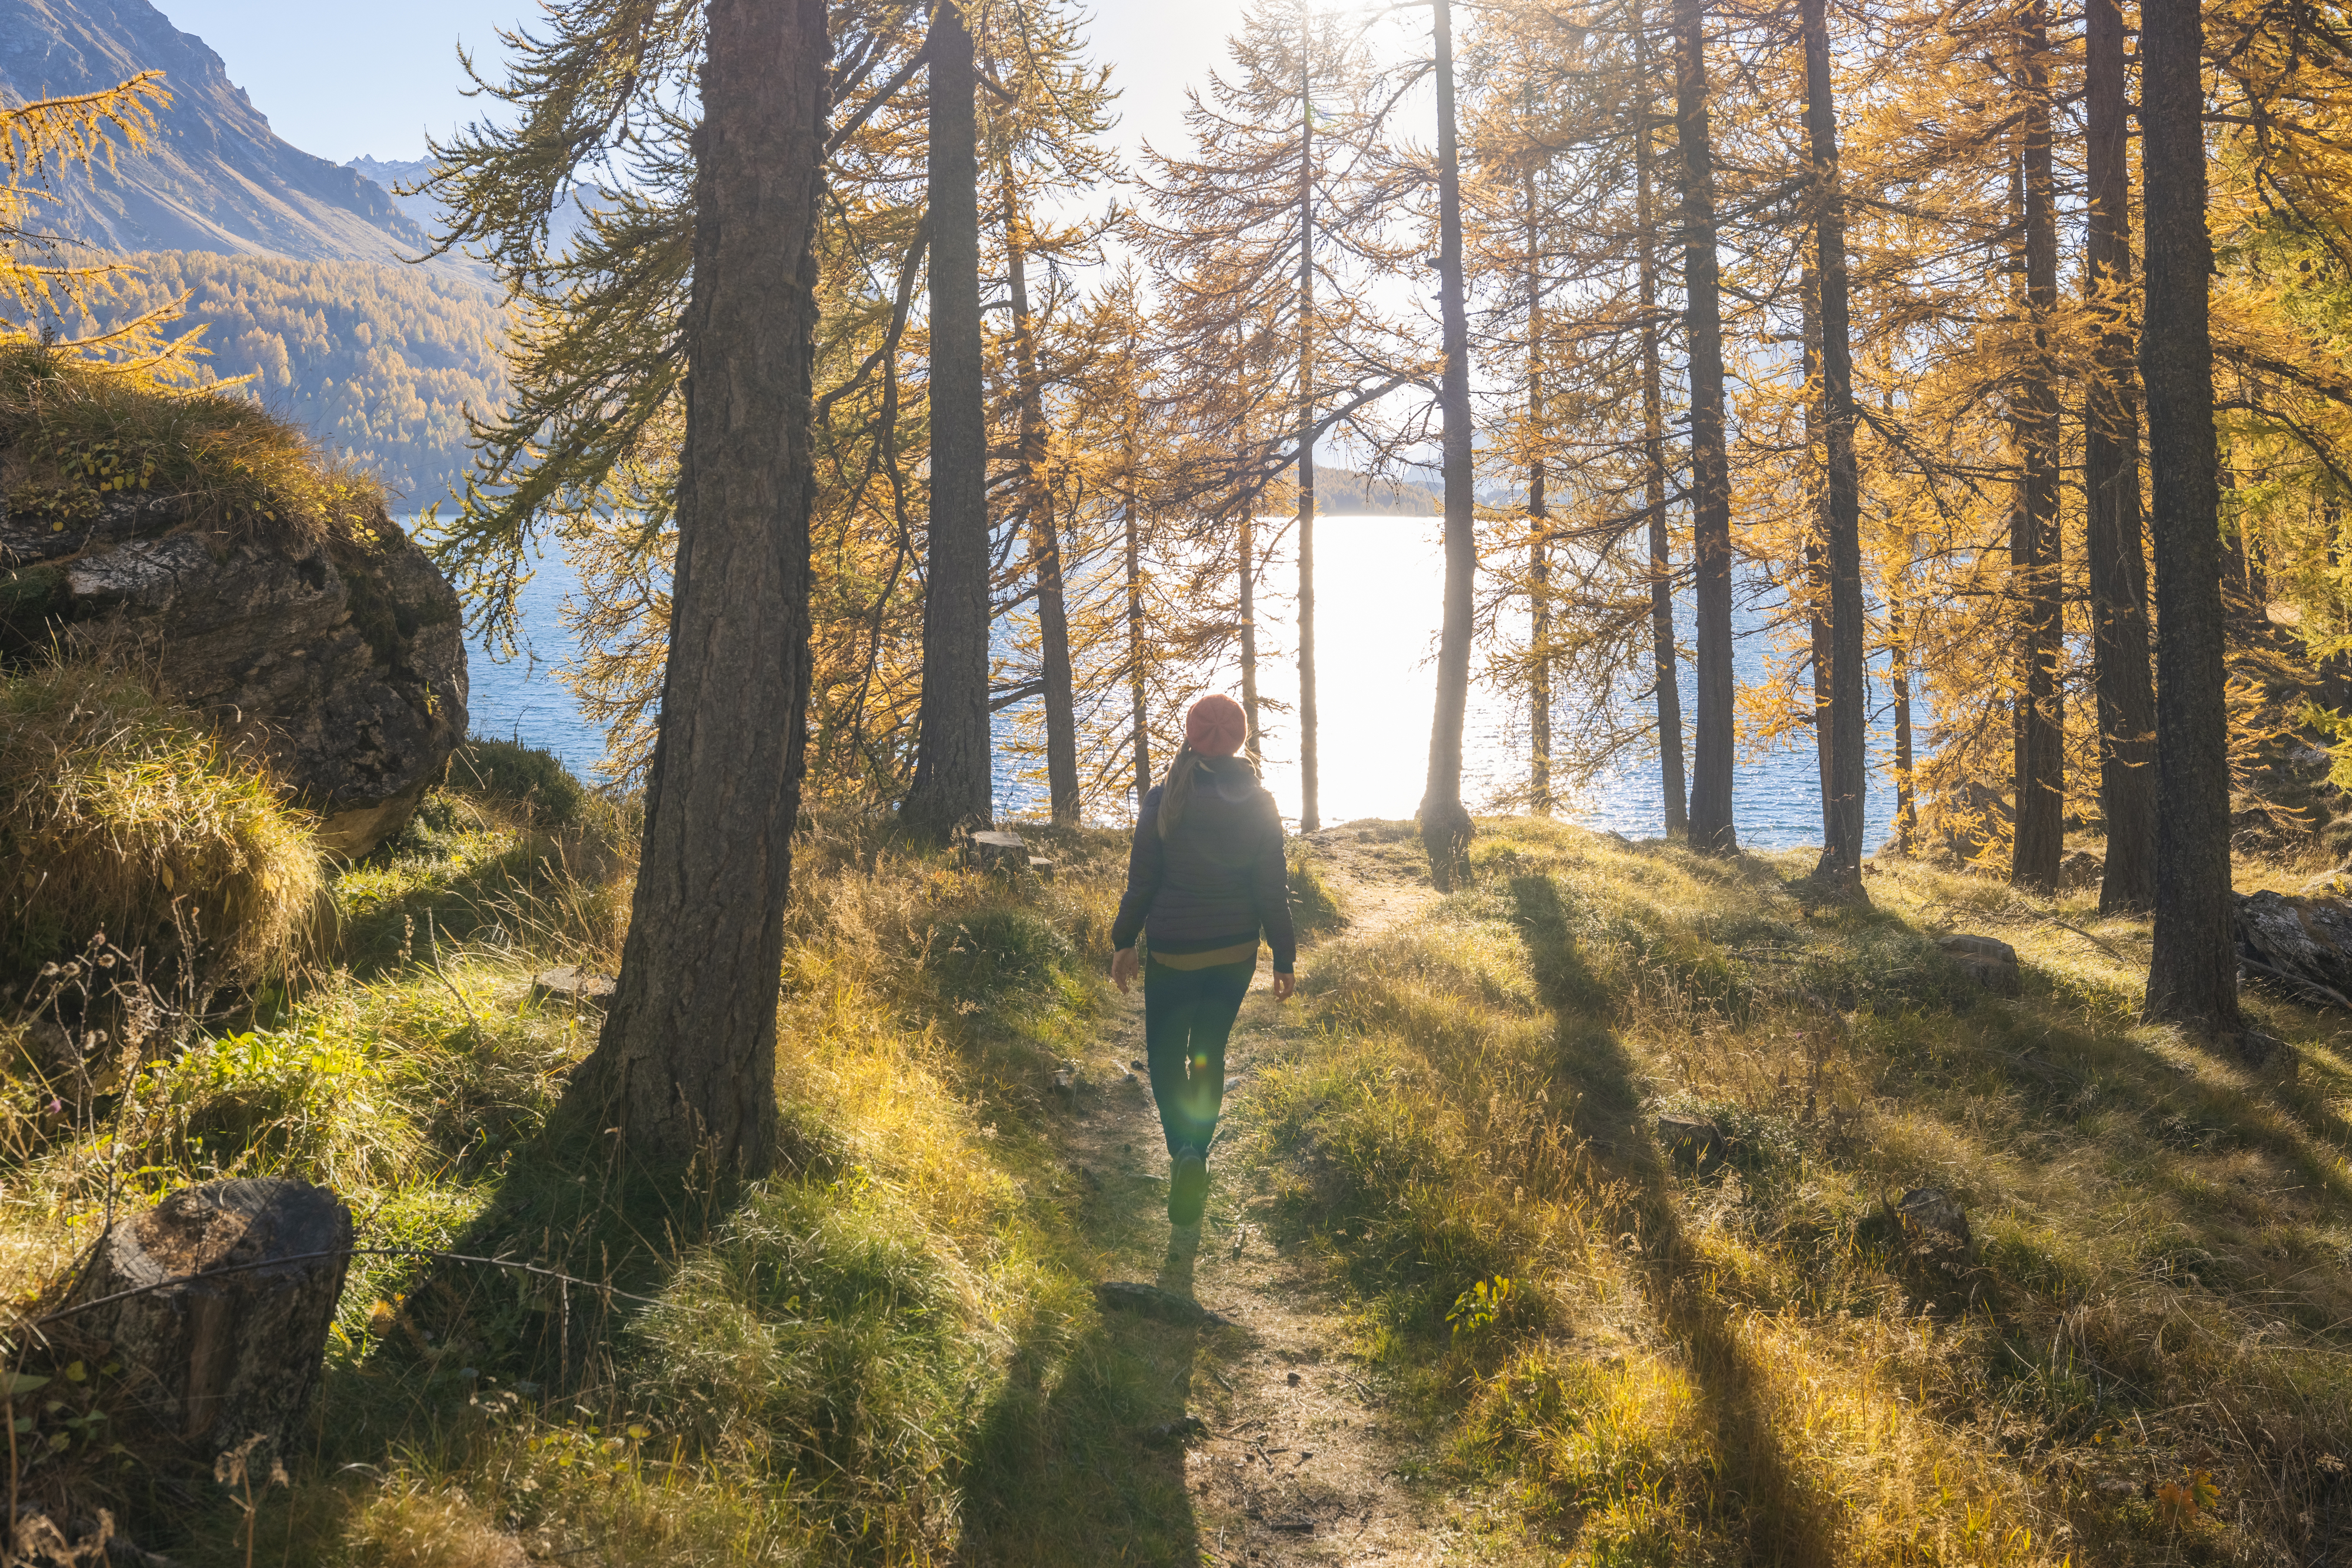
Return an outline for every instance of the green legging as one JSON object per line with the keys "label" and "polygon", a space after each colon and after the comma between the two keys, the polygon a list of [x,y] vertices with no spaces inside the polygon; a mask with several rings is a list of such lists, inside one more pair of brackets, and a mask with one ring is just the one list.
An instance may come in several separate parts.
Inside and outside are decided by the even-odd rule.
{"label": "green legging", "polygon": [[1189,1152],[1206,1155],[1221,1107],[1226,1043],[1257,965],[1255,953],[1247,961],[1193,969],[1176,969],[1156,961],[1147,963],[1144,979],[1147,1057],[1151,1083],[1171,1157]]}

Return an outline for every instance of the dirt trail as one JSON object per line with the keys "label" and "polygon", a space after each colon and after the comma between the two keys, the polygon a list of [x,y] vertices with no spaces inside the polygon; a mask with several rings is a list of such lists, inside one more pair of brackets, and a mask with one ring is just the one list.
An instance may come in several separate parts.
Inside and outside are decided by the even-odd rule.
{"label": "dirt trail", "polygon": [[[1415,1564],[1461,1561],[1465,1541],[1444,1524],[1441,1501],[1398,1473],[1417,1451],[1367,1371],[1349,1355],[1342,1304],[1319,1263],[1304,1249],[1277,1246],[1269,1173],[1217,1158],[1242,1146],[1253,1111],[1249,1084],[1277,1015],[1264,961],[1228,1049],[1226,1110],[1211,1161],[1215,1184],[1196,1245],[1169,1228],[1164,1215],[1167,1155],[1148,1088],[1139,1072],[1112,1078],[1107,1090],[1081,1096],[1070,1149],[1103,1194],[1094,1228],[1109,1258],[1106,1278],[1140,1281],[1190,1295],[1232,1325],[1181,1332],[1159,1325],[1135,1331],[1160,1336],[1182,1409],[1205,1424],[1184,1443],[1183,1475],[1202,1563]],[[1351,915],[1351,936],[1406,922],[1434,899],[1415,845],[1342,826],[1314,838],[1326,874]],[[1082,1076],[1095,1083],[1143,1056],[1140,987],[1108,1022],[1101,1048]]]}

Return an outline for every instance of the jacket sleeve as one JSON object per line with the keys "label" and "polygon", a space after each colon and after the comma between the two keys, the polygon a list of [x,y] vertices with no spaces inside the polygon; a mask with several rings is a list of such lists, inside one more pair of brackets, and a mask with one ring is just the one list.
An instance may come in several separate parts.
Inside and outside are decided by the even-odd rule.
{"label": "jacket sleeve", "polygon": [[1147,795],[1141,807],[1131,846],[1127,884],[1112,929],[1111,939],[1114,951],[1126,949],[1135,945],[1162,882],[1165,863],[1163,841],[1157,829],[1160,790],[1156,785]]}
{"label": "jacket sleeve", "polygon": [[1278,813],[1269,796],[1265,800],[1265,824],[1255,873],[1255,897],[1260,921],[1274,957],[1274,971],[1277,974],[1291,974],[1295,967],[1297,943],[1289,909],[1285,834]]}

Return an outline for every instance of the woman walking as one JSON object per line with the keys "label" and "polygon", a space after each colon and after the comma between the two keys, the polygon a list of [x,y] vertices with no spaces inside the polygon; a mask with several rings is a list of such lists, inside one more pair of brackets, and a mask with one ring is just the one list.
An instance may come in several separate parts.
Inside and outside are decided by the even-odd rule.
{"label": "woman walking", "polygon": [[[1143,969],[1148,1068],[1171,1159],[1168,1216],[1175,1226],[1196,1226],[1203,1214],[1208,1186],[1207,1155],[1223,1098],[1225,1044],[1256,967],[1261,934],[1274,951],[1274,996],[1285,1000],[1293,993],[1296,943],[1288,910],[1283,827],[1274,801],[1241,749],[1247,727],[1240,706],[1214,694],[1197,702],[1186,716],[1186,741],[1163,782],[1145,796],[1133,841],[1127,888],[1113,928],[1112,977],[1124,993]],[[1140,962],[1135,946],[1139,934],[1148,936],[1148,964]]]}

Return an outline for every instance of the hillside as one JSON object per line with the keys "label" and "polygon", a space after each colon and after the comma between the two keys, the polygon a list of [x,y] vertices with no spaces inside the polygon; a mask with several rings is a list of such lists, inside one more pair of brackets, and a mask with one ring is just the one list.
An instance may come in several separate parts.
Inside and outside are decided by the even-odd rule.
{"label": "hillside", "polygon": [[[162,69],[173,99],[146,150],[89,177],[58,182],[45,226],[50,231],[108,251],[194,250],[308,259],[345,258],[389,263],[422,253],[426,236],[383,189],[359,173],[299,150],[278,136],[204,40],[179,30],[147,0],[0,0],[0,90],[17,99],[78,94],[110,87],[143,69]],[[473,263],[446,259],[431,265],[452,275],[481,276]]]}
{"label": "hillside", "polygon": [[251,391],[271,409],[307,426],[322,445],[378,474],[396,498],[419,507],[441,497],[467,466],[465,408],[494,406],[505,398],[508,383],[495,347],[504,325],[500,309],[478,284],[446,272],[360,261],[303,260],[181,251],[143,254],[131,258],[142,275],[126,282],[123,305],[135,310],[163,304],[185,290],[187,321],[205,327],[203,369],[215,379],[252,375]]}

